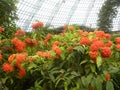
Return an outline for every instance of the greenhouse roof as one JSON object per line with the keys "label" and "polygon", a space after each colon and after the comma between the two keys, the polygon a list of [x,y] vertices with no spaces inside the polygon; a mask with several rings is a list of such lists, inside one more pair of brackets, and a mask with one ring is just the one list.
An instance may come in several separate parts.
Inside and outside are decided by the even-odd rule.
{"label": "greenhouse roof", "polygon": [[[50,25],[50,27],[57,27],[62,26],[66,24],[76,24],[88,26],[93,28],[97,28],[97,26],[98,14],[102,6],[105,1],[106,0],[19,0],[19,3],[17,4],[18,10],[17,12],[19,19],[17,22],[17,25],[23,29],[28,31],[31,30],[31,26],[34,22],[38,21],[42,21],[45,25]],[[120,30],[120,8],[118,8],[118,12],[116,18],[113,19],[113,29],[111,30],[117,31],[115,30]]]}

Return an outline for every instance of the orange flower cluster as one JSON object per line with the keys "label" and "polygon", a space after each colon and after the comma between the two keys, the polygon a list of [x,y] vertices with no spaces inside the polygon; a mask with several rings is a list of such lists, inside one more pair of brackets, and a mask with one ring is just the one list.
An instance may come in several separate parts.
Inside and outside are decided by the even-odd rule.
{"label": "orange flower cluster", "polygon": [[43,26],[44,25],[42,21],[41,23],[39,20],[39,22],[32,24],[32,28],[34,29],[38,29],[38,28]]}
{"label": "orange flower cluster", "polygon": [[14,61],[15,63],[14,64],[19,70],[18,74],[19,78],[22,78],[25,74],[25,69],[21,66],[22,62],[24,62],[26,57],[29,55],[26,53],[21,53],[19,54],[13,54],[9,56],[8,60],[10,64],[11,65]]}
{"label": "orange flower cluster", "polygon": [[48,59],[52,57],[50,53],[48,52],[43,52],[39,51],[35,53],[39,56],[42,56],[48,58]]}
{"label": "orange flower cluster", "polygon": [[96,37],[100,38],[104,38],[105,34],[105,32],[103,31],[96,31],[95,34],[96,32]]}
{"label": "orange flower cluster", "polygon": [[6,73],[10,72],[13,72],[14,70],[13,66],[12,65],[8,63],[4,63],[2,66],[3,71],[8,72]]}
{"label": "orange flower cluster", "polygon": [[114,44],[110,41],[109,41],[105,44],[106,47],[110,47]]}
{"label": "orange flower cluster", "polygon": [[70,46],[66,49],[70,52],[74,49],[72,48],[74,47]]}
{"label": "orange flower cluster", "polygon": [[0,32],[1,34],[4,30],[4,28],[2,27],[0,27]]}
{"label": "orange flower cluster", "polygon": [[115,48],[118,50],[120,50],[120,44],[116,44],[118,45],[115,45]]}
{"label": "orange flower cluster", "polygon": [[92,51],[96,51],[103,47],[104,47],[104,42],[103,42],[99,40],[94,42],[93,42],[90,47],[91,52]]}
{"label": "orange flower cluster", "polygon": [[17,52],[22,52],[24,50],[25,46],[23,42],[17,38],[13,38],[12,41],[12,42],[14,45]]}
{"label": "orange flower cluster", "polygon": [[26,37],[25,42],[27,45],[28,46],[37,46],[38,45],[38,41],[35,39],[27,38]]}
{"label": "orange flower cluster", "polygon": [[97,51],[90,51],[89,54],[90,58],[94,59],[95,60],[99,54],[98,53]]}
{"label": "orange flower cluster", "polygon": [[111,77],[109,73],[108,73],[105,75],[106,81],[109,81]]}
{"label": "orange flower cluster", "polygon": [[118,38],[115,38],[115,42],[118,44],[120,44],[120,37],[116,37]]}
{"label": "orange flower cluster", "polygon": [[101,53],[103,58],[107,58],[111,56],[112,54],[112,52],[109,47],[104,47],[103,46],[102,51]]}
{"label": "orange flower cluster", "polygon": [[2,59],[2,54],[0,52],[0,62]]}
{"label": "orange flower cluster", "polygon": [[58,55],[62,54],[61,53],[61,49],[57,46],[61,43],[59,41],[55,41],[52,46],[52,50]]}
{"label": "orange flower cluster", "polygon": [[16,36],[25,36],[26,34],[24,30],[17,30],[15,34],[13,35]]}
{"label": "orange flower cluster", "polygon": [[85,45],[89,45],[90,43],[90,42],[89,38],[85,37],[84,37],[80,40],[80,44]]}
{"label": "orange flower cluster", "polygon": [[48,33],[50,34],[47,34],[45,40],[43,40],[45,46],[47,46],[48,42],[50,39],[51,37],[52,39],[52,34]]}

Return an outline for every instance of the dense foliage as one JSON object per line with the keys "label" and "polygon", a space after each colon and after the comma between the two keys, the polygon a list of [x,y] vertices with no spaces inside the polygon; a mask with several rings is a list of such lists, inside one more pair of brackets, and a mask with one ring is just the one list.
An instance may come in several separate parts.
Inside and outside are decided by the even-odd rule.
{"label": "dense foliage", "polygon": [[[111,36],[111,35],[102,31],[99,31],[89,32],[78,29],[76,27],[72,26],[64,26],[62,32],[56,35],[57,34],[46,33],[46,30],[44,29],[44,25],[41,21],[36,23],[32,25],[33,30],[31,34],[27,34],[24,30],[17,30],[14,34],[13,38],[11,39],[2,39],[0,42],[0,70],[0,86],[2,86],[3,90],[9,89],[10,90],[114,90],[114,87],[117,82],[116,81],[114,82],[111,75],[116,74],[120,69],[120,37],[115,37],[112,41]],[[1,28],[1,35],[4,31],[4,28]],[[115,77],[114,80],[116,80]]]}
{"label": "dense foliage", "polygon": [[0,26],[5,27],[5,29],[2,35],[5,36],[1,38],[11,38],[9,37],[13,36],[13,34],[16,30],[17,26],[16,28],[15,20],[19,19],[18,18],[16,13],[17,7],[15,5],[17,2],[17,0],[0,0]]}

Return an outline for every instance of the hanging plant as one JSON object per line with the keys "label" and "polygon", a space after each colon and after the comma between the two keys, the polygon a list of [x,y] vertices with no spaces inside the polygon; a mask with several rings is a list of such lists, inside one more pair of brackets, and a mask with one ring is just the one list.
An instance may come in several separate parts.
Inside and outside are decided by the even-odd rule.
{"label": "hanging plant", "polygon": [[98,21],[98,25],[99,29],[104,30],[106,32],[107,32],[111,31],[112,27],[113,18],[115,18],[117,14],[117,9],[119,5],[120,7],[120,0],[106,0],[103,5],[99,13],[98,18],[99,18]]}

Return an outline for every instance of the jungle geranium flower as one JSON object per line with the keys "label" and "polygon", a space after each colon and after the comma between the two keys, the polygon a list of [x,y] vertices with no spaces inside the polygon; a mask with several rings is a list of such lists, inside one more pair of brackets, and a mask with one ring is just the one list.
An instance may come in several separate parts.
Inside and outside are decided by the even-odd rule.
{"label": "jungle geranium flower", "polygon": [[20,62],[18,63],[24,62],[25,58],[29,55],[26,53],[19,53],[21,54],[17,54],[16,57],[16,62]]}
{"label": "jungle geranium flower", "polygon": [[106,81],[109,81],[111,77],[109,73],[108,73],[104,76],[106,77]]}
{"label": "jungle geranium flower", "polygon": [[44,25],[43,22],[39,21],[39,22],[32,24],[32,28],[34,29],[38,29],[38,28],[43,26]]}
{"label": "jungle geranium flower", "polygon": [[84,30],[79,30],[76,32],[80,35],[82,35],[83,31]]}
{"label": "jungle geranium flower", "polygon": [[46,35],[46,40],[48,40],[52,37],[52,33],[51,35],[50,33]]}
{"label": "jungle geranium flower", "polygon": [[39,56],[43,56],[43,52],[42,51],[38,51],[35,53]]}
{"label": "jungle geranium flower", "polygon": [[24,68],[22,67],[21,67],[18,73],[18,77],[21,78],[24,76],[25,76],[26,72]]}
{"label": "jungle geranium flower", "polygon": [[110,41],[109,41],[104,45],[107,47],[111,47],[113,43]]}
{"label": "jungle geranium flower", "polygon": [[61,49],[57,46],[53,46],[52,49],[56,54],[60,55],[61,53]]}
{"label": "jungle geranium flower", "polygon": [[8,72],[13,72],[14,70],[13,66],[10,66],[12,65],[8,63],[4,63],[2,66],[3,71]]}
{"label": "jungle geranium flower", "polygon": [[52,57],[50,53],[48,52],[44,52],[43,55],[44,57],[48,58],[48,59]]}
{"label": "jungle geranium flower", "polygon": [[53,45],[57,45],[56,46],[60,44],[60,42],[59,41],[55,41],[53,44]]}
{"label": "jungle geranium flower", "polygon": [[2,59],[2,54],[0,52],[0,62]]}
{"label": "jungle geranium flower", "polygon": [[16,36],[25,36],[26,34],[24,30],[17,30],[15,34],[13,35]]}
{"label": "jungle geranium flower", "polygon": [[120,44],[120,37],[116,37],[115,40],[116,43],[119,44]]}
{"label": "jungle geranium flower", "polygon": [[27,38],[26,37],[25,42],[27,45],[27,46],[31,46],[32,42],[33,41],[29,38]]}
{"label": "jungle geranium flower", "polygon": [[98,52],[96,51],[90,51],[89,54],[90,58],[95,59],[97,58],[98,54]]}
{"label": "jungle geranium flower", "polygon": [[103,42],[99,40],[97,41],[92,44],[91,43],[90,50],[92,51],[96,51],[103,47],[104,47],[104,42]]}
{"label": "jungle geranium flower", "polygon": [[68,30],[70,30],[70,31],[74,30],[74,27],[70,25],[69,27],[68,25]]}
{"label": "jungle geranium flower", "polygon": [[4,30],[4,28],[0,26],[0,32],[1,34]]}
{"label": "jungle geranium flower", "polygon": [[90,43],[90,42],[89,38],[85,37],[84,37],[80,40],[80,44],[87,45],[91,44]]}
{"label": "jungle geranium flower", "polygon": [[101,54],[103,58],[107,58],[111,56],[112,54],[112,52],[109,47],[103,47],[102,50]]}
{"label": "jungle geranium flower", "polygon": [[105,36],[105,32],[103,31],[95,31],[96,37],[103,38]]}
{"label": "jungle geranium flower", "polygon": [[109,40],[111,39],[111,35],[106,33],[105,36],[106,39]]}
{"label": "jungle geranium flower", "polygon": [[9,56],[8,59],[9,63],[13,63],[11,62],[16,58],[16,54],[13,54]]}
{"label": "jungle geranium flower", "polygon": [[118,50],[120,50],[120,44],[116,44],[118,45],[115,45],[115,48]]}
{"label": "jungle geranium flower", "polygon": [[31,62],[36,59],[34,57],[30,57],[29,60],[29,62]]}
{"label": "jungle geranium flower", "polygon": [[17,52],[22,52],[24,50],[25,46],[23,42],[17,38],[13,38],[12,41],[12,42],[14,45]]}
{"label": "jungle geranium flower", "polygon": [[70,46],[66,49],[70,52],[74,49],[72,48],[74,47]]}
{"label": "jungle geranium flower", "polygon": [[82,36],[87,37],[89,33],[86,31],[82,33]]}

